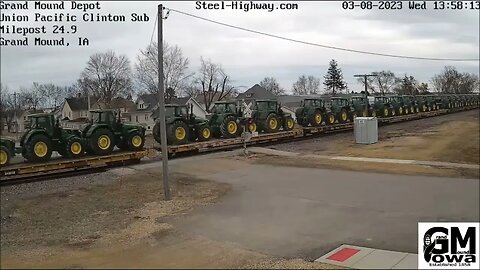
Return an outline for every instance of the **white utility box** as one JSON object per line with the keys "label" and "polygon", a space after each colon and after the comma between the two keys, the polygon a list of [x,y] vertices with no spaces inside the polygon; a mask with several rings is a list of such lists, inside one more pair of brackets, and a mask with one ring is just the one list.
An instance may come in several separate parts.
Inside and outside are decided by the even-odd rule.
{"label": "white utility box", "polygon": [[378,122],[376,117],[356,117],[354,122],[354,126],[355,142],[361,144],[372,144],[378,142]]}

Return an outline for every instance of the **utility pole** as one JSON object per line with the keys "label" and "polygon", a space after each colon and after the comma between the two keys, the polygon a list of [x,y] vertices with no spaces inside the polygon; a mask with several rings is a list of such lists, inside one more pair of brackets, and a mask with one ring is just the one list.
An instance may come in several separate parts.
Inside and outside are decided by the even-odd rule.
{"label": "utility pole", "polygon": [[157,41],[158,49],[158,78],[159,100],[159,110],[160,132],[161,143],[162,161],[163,183],[165,200],[171,200],[169,181],[168,176],[168,158],[167,139],[166,135],[165,112],[165,98],[163,60],[163,5],[159,3],[158,8],[158,43]]}
{"label": "utility pole", "polygon": [[354,77],[360,77],[364,78],[364,83],[365,87],[364,94],[366,101],[365,105],[365,109],[367,112],[368,115],[370,113],[368,109],[368,103],[369,105],[368,96],[368,77],[375,77],[378,75],[370,74],[361,74],[359,75],[354,75]]}
{"label": "utility pole", "polygon": [[14,99],[14,113],[15,129],[15,135],[17,142],[18,140],[18,126],[16,112],[17,108],[16,101],[16,94],[17,96],[16,92],[13,93]]}

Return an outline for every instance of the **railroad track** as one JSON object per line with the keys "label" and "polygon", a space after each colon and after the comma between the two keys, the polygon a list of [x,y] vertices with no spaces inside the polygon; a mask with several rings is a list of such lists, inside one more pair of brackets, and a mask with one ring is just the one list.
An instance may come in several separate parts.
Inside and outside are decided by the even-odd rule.
{"label": "railroad track", "polygon": [[[161,148],[156,147],[136,152],[119,152],[106,156],[90,156],[78,159],[54,159],[47,163],[29,163],[25,162],[0,168],[0,185],[10,185],[32,181],[43,180],[79,174],[102,171],[112,167],[129,165],[135,163],[146,157],[157,157]],[[289,141],[301,140],[328,134],[349,131],[353,130],[353,123],[344,123],[330,126],[326,125],[318,127],[309,127],[297,128],[290,131],[285,131],[267,134],[261,134],[252,138],[248,142],[244,142],[242,138],[220,139],[203,142],[198,142],[168,147],[169,156],[173,157],[177,156],[192,155],[199,153],[240,148],[245,146],[272,144]],[[378,118],[379,125],[385,125],[437,116],[439,115],[479,108],[477,107],[468,107],[448,110],[443,110],[384,118]]]}

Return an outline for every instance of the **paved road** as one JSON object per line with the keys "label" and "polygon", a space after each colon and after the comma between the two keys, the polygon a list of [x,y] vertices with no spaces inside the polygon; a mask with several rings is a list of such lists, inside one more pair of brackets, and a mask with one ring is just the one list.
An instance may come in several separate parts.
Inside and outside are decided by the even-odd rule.
{"label": "paved road", "polygon": [[404,252],[417,253],[417,221],[479,221],[479,179],[456,179],[416,176],[408,176],[286,167],[274,167],[266,165],[253,165],[246,169],[229,171],[211,175],[211,179],[232,184],[232,191],[221,201],[214,205],[197,210],[190,215],[172,220],[180,230],[186,233],[200,234],[216,240],[238,243],[245,248],[277,256],[315,259],[344,243],[349,244]]}

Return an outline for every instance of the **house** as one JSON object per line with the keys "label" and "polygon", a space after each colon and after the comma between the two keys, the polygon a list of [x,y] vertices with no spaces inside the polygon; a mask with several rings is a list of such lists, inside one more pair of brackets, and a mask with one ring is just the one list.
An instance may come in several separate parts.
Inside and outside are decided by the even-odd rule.
{"label": "house", "polygon": [[[140,124],[146,128],[147,132],[152,130],[155,123],[155,119],[159,117],[158,102],[158,95],[154,94],[144,94],[140,95],[135,103],[136,107],[132,110],[127,113],[129,121],[135,124]],[[207,113],[203,106],[193,98],[189,97],[182,97],[178,98],[173,98],[167,101],[167,104],[173,104],[182,105],[193,106],[193,114],[198,117],[205,118]]]}
{"label": "house", "polygon": [[250,100],[257,99],[255,100],[266,99],[276,99],[277,96],[270,92],[264,88],[257,84],[256,84],[250,88],[243,93],[241,93],[235,98],[238,100]]}
{"label": "house", "polygon": [[103,101],[99,100],[94,103],[91,108],[92,110],[103,109],[114,109],[120,111],[121,115],[122,115],[136,108],[136,106],[134,102],[128,99],[121,97],[115,97],[110,103],[108,107]]}
{"label": "house", "polygon": [[[72,120],[78,121],[81,119],[86,120],[88,117],[89,106],[88,102],[87,97],[78,97],[74,97],[66,98],[65,101],[62,105],[61,110],[61,120],[68,121],[74,121]],[[90,96],[90,108],[97,102],[96,98]]]}

